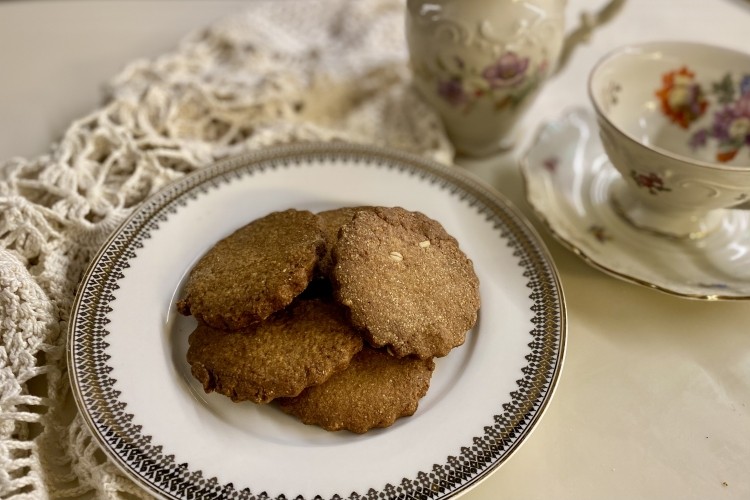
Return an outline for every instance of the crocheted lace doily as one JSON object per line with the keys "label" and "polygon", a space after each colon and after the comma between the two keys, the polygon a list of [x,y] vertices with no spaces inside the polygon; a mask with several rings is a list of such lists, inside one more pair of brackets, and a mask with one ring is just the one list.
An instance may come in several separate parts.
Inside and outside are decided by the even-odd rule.
{"label": "crocheted lace doily", "polygon": [[277,143],[337,139],[383,145],[423,154],[439,161],[451,162],[453,152],[437,117],[410,90],[403,31],[404,2],[400,0],[288,0],[284,2],[260,2],[245,13],[226,19],[184,40],[175,51],[152,61],[135,61],[109,83],[107,105],[72,124],[49,154],[32,160],[14,159],[0,164],[0,470],[0,497],[73,497],[88,493],[100,498],[147,497],[108,460],[93,439],[72,402],[65,362],[67,325],[77,285],[95,251],[135,205],[167,183],[224,157]]}

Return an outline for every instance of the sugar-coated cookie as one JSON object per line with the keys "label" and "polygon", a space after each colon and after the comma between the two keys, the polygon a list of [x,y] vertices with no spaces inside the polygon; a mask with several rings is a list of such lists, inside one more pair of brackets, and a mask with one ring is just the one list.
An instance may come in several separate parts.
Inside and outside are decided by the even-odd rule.
{"label": "sugar-coated cookie", "polygon": [[229,397],[234,401],[251,401],[265,404],[277,397],[297,395],[306,387],[324,382],[334,373],[347,367],[353,356],[363,348],[363,340],[350,324],[342,307],[334,302],[319,300],[296,300],[291,305],[262,322],[243,330],[227,332],[200,323],[190,337],[187,357],[193,376],[200,381],[206,392],[215,391]]}
{"label": "sugar-coated cookie", "polygon": [[350,222],[359,211],[369,210],[373,207],[361,206],[356,207],[345,207],[324,211],[318,213],[322,220],[326,243],[326,251],[324,255],[320,260],[318,267],[321,275],[328,276],[333,268],[331,252],[338,239],[339,232],[342,226]]}
{"label": "sugar-coated cookie", "polygon": [[456,239],[449,235],[439,223],[418,212],[411,212],[399,207],[393,208],[378,207],[356,213],[351,222],[343,225],[333,251],[334,268],[331,274],[336,299],[349,308],[354,325],[364,331],[368,341],[375,347],[387,346],[390,352],[398,357],[412,355],[423,359],[435,356],[445,356],[453,348],[463,343],[467,332],[476,322],[479,306],[479,281],[474,271],[472,262],[461,250]]}
{"label": "sugar-coated cookie", "polygon": [[400,417],[412,415],[417,409],[419,400],[427,393],[435,365],[432,359],[396,358],[385,352],[366,347],[352,359],[348,368],[335,374],[322,384],[305,389],[299,396],[292,398],[282,398],[276,401],[284,412],[294,415],[306,424],[317,425],[329,431],[345,429],[357,433],[364,433],[371,429],[391,426]]}
{"label": "sugar-coated cookie", "polygon": [[202,257],[192,270],[187,281],[185,297],[177,303],[180,312],[187,315],[191,314],[200,321],[212,327],[227,330],[239,330],[262,320],[291,303],[293,299],[305,289],[312,278],[318,261],[325,251],[325,243],[321,220],[318,216],[310,212],[290,209],[282,212],[275,212],[247,224],[219,242]]}

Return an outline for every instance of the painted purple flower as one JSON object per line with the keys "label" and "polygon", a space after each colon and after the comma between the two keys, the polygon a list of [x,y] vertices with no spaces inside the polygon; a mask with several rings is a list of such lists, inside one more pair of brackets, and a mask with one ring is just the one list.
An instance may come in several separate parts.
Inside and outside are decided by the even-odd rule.
{"label": "painted purple flower", "polygon": [[437,93],[450,104],[457,107],[466,104],[468,101],[468,96],[463,87],[461,80],[457,78],[453,78],[445,81],[438,81]]}
{"label": "painted purple flower", "polygon": [[745,74],[747,75],[744,75],[739,84],[740,94],[744,95],[746,94],[750,94],[750,74]]}
{"label": "painted purple flower", "polygon": [[730,105],[716,112],[714,116],[714,121],[711,130],[711,136],[722,141],[726,141],[729,137],[728,132],[729,126],[734,118],[734,114]]}
{"label": "painted purple flower", "polygon": [[486,67],[482,73],[482,77],[486,79],[489,84],[492,88],[511,87],[518,85],[524,80],[529,64],[529,58],[521,58],[514,52],[510,51],[505,53],[493,64]]}
{"label": "painted purple flower", "polygon": [[750,93],[741,96],[735,103],[731,104],[716,112],[714,122],[712,129],[712,136],[722,141],[738,141],[745,142],[746,138],[745,135],[748,134],[747,139],[750,139],[750,129],[745,126],[750,120]]}
{"label": "painted purple flower", "polygon": [[743,93],[737,101],[716,112],[714,116],[714,121],[710,131],[710,135],[719,141],[719,151],[717,154],[717,160],[724,162],[732,160],[743,145],[750,145],[750,93]]}
{"label": "painted purple flower", "polygon": [[696,150],[706,146],[710,135],[708,129],[700,129],[691,136],[689,140],[689,145],[692,149]]}

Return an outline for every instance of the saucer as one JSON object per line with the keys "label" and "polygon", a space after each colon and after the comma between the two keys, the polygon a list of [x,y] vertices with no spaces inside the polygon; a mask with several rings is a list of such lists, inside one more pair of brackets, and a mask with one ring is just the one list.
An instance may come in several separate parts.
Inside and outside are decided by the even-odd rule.
{"label": "saucer", "polygon": [[538,216],[558,240],[592,266],[618,278],[677,296],[707,300],[733,300],[750,299],[750,210],[723,210],[718,228],[699,239],[679,239],[662,236],[634,227],[618,213],[613,194],[622,188],[624,182],[607,157],[599,137],[597,125],[593,114],[584,109],[573,109],[559,119],[543,125],[521,163],[526,187],[526,197]]}

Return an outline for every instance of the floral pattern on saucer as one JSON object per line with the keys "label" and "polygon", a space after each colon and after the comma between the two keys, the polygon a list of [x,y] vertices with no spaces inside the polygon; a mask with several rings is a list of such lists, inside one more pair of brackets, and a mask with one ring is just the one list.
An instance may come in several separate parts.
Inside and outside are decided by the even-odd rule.
{"label": "floral pattern on saucer", "polygon": [[734,159],[743,147],[750,149],[750,74],[745,74],[738,78],[727,72],[719,81],[712,82],[709,86],[702,84],[697,80],[695,72],[684,66],[678,69],[665,73],[662,77],[662,85],[655,93],[659,99],[662,113],[673,123],[684,129],[688,130],[710,110],[714,111],[713,119],[710,124],[693,130],[689,140],[690,147],[695,150],[706,147],[711,139],[717,142],[716,160],[720,162],[728,162]]}
{"label": "floral pattern on saucer", "polygon": [[[586,109],[575,109],[565,114],[559,119],[542,126],[535,140],[522,159],[522,171],[526,186],[526,197],[538,216],[558,240],[595,268],[623,280],[682,297],[707,300],[729,300],[750,299],[750,211],[726,209],[720,228],[697,240],[668,238],[635,228],[618,214],[614,201],[626,182],[609,161],[599,138],[595,117]],[[653,189],[656,196],[664,185],[645,175],[644,189]]]}

